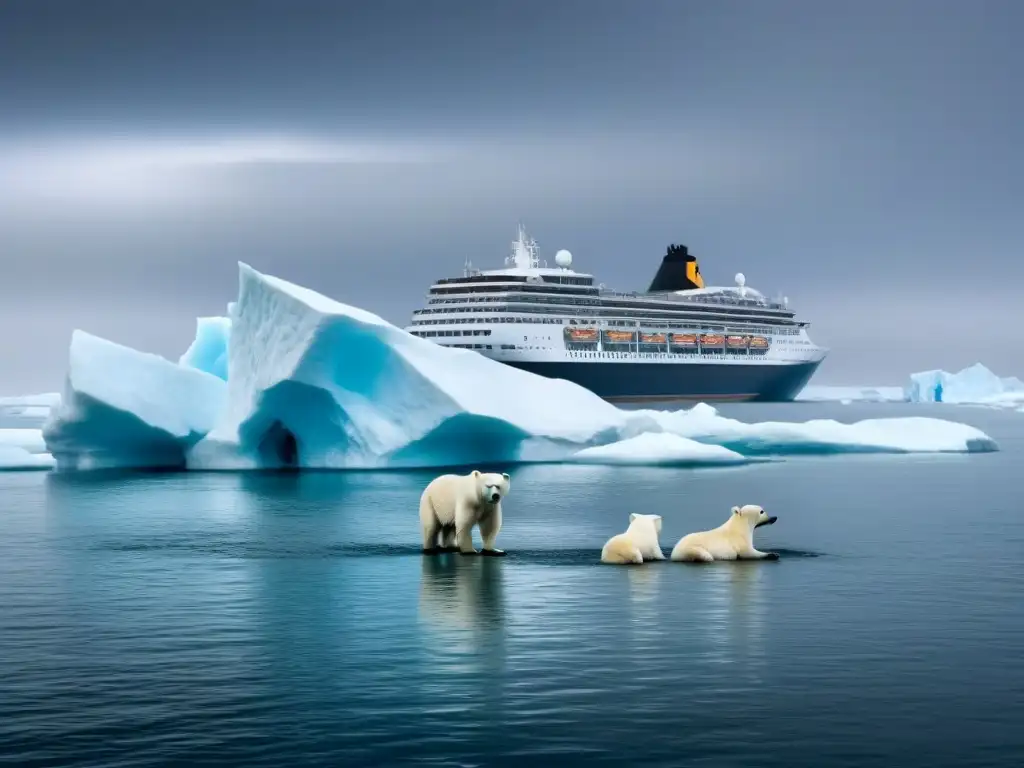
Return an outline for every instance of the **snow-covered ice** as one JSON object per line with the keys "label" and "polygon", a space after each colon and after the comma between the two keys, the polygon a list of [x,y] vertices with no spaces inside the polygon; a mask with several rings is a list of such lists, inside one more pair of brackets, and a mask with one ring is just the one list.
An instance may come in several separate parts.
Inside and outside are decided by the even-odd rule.
{"label": "snow-covered ice", "polygon": [[768,422],[748,423],[720,416],[714,408],[706,404],[698,404],[689,410],[661,414],[659,421],[666,430],[698,441],[723,446],[746,456],[845,453],[889,453],[987,452],[999,449],[994,441],[979,429],[965,424],[926,417],[905,417],[870,419],[848,424],[829,419],[820,419],[803,422]]}
{"label": "snow-covered ice", "polygon": [[630,464],[713,465],[742,463],[759,457],[842,452],[973,452],[999,449],[983,432],[963,424],[928,418],[875,419],[849,424],[832,421],[746,423],[724,417],[705,403],[680,411],[621,410],[571,382],[544,378],[506,366],[469,350],[447,348],[409,334],[373,314],[239,264],[239,299],[229,306],[229,318],[200,318],[194,342],[178,364],[79,332],[73,334],[65,395],[44,429],[46,444],[61,469],[122,466],[206,469],[436,467],[551,461]]}
{"label": "snow-covered ice", "polygon": [[16,446],[0,444],[0,472],[5,471],[48,470],[54,467],[55,463],[51,455],[47,453],[34,454]]}
{"label": "snow-covered ice", "polygon": [[47,448],[40,429],[30,428],[5,428],[0,430],[0,445],[13,446],[21,448],[33,454],[46,453]]}
{"label": "snow-covered ice", "polygon": [[59,406],[52,411],[42,430],[46,445],[61,469],[87,469],[111,467],[167,468],[185,467],[185,451],[209,431],[223,407],[226,384],[220,379],[205,372],[175,364],[159,356],[140,352],[77,330],[72,334],[65,390]]}
{"label": "snow-covered ice", "polygon": [[28,428],[5,428],[0,430],[0,471],[11,470],[47,469],[54,467],[54,461],[48,452],[40,430]]}
{"label": "snow-covered ice", "polygon": [[574,462],[592,464],[662,466],[701,466],[746,464],[756,460],[721,446],[703,443],[667,432],[647,432],[624,440],[583,449],[572,455],[569,460]]}

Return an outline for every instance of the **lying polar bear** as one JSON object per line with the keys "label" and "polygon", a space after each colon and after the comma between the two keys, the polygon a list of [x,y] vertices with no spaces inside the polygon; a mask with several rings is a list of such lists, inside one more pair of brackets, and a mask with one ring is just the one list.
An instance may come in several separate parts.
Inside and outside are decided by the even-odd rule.
{"label": "lying polar bear", "polygon": [[693,562],[709,562],[717,560],[751,560],[778,559],[778,554],[758,551],[753,545],[753,530],[763,525],[770,525],[776,522],[777,517],[768,515],[759,505],[746,505],[742,507],[733,507],[729,519],[720,526],[712,530],[687,534],[675,545],[670,556],[672,561]]}
{"label": "lying polar bear", "polygon": [[627,531],[612,537],[603,547],[601,557],[602,563],[619,564],[640,564],[647,560],[664,560],[665,556],[662,551],[658,539],[662,526],[662,519],[660,515],[631,513],[629,518],[630,522]]}

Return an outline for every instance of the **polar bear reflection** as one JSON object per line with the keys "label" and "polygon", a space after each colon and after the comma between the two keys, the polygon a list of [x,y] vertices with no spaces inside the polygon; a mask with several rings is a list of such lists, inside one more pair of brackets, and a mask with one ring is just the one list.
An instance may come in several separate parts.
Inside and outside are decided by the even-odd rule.
{"label": "polar bear reflection", "polygon": [[638,653],[648,648],[656,651],[664,646],[664,629],[659,599],[664,599],[665,592],[662,583],[667,567],[626,568],[628,582],[630,625],[630,642]]}
{"label": "polar bear reflection", "polygon": [[701,628],[703,637],[695,639],[695,643],[704,644],[703,650],[713,661],[739,664],[752,683],[760,681],[760,675],[765,665],[766,645],[765,630],[767,607],[764,597],[765,582],[773,575],[755,562],[740,562],[716,567],[685,569],[686,574],[696,580],[686,587],[692,599],[689,603],[692,625]]}
{"label": "polar bear reflection", "polygon": [[419,618],[432,630],[449,639],[458,639],[460,648],[479,648],[485,643],[501,638],[504,633],[504,604],[502,562],[491,558],[463,557],[455,553],[422,558],[419,603]]}

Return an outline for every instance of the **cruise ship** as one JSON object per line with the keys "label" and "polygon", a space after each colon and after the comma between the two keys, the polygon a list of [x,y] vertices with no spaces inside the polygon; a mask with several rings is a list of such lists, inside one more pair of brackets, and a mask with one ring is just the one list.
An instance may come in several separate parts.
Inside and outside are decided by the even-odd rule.
{"label": "cruise ship", "polygon": [[502,269],[477,270],[467,260],[461,277],[440,278],[431,286],[425,307],[415,311],[407,331],[441,345],[469,349],[511,366],[547,377],[573,381],[609,401],[645,403],[679,400],[728,401],[790,401],[804,388],[828,352],[809,339],[807,322],[796,319],[785,298],[770,300],[746,284],[743,274],[736,274],[734,286],[706,287],[696,258],[684,245],[670,245],[646,293],[616,292],[595,283],[593,275],[572,270],[573,256],[566,250],[557,251],[551,268],[539,259],[537,244],[521,227]]}

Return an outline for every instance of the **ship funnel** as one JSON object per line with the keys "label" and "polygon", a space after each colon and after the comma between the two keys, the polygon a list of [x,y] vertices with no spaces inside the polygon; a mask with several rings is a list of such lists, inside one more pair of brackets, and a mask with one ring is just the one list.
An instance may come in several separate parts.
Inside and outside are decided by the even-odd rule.
{"label": "ship funnel", "polygon": [[699,270],[699,266],[696,257],[689,253],[686,246],[673,244],[668,247],[667,252],[647,292],[665,292],[696,289],[704,287],[704,282]]}

